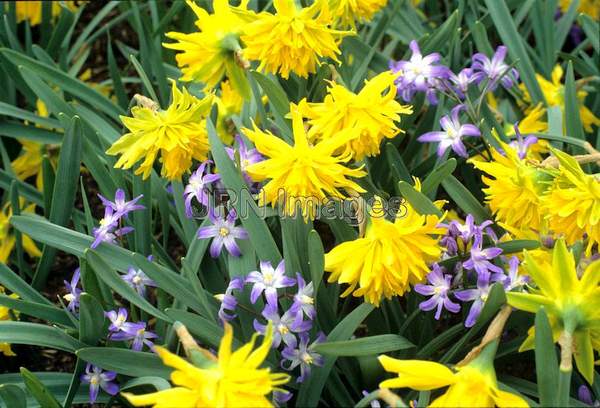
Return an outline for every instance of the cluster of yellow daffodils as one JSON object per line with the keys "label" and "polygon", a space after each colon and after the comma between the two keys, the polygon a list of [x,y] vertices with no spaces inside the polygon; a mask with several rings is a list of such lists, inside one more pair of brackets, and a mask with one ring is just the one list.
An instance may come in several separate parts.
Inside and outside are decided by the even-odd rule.
{"label": "cluster of yellow daffodils", "polygon": [[255,144],[258,151],[268,159],[248,166],[245,171],[256,181],[270,180],[263,186],[259,199],[259,206],[269,203],[273,206],[279,203],[287,215],[295,215],[299,207],[304,218],[315,218],[315,210],[331,198],[345,198],[345,193],[352,195],[366,191],[350,178],[360,178],[367,174],[361,169],[352,169],[345,165],[352,157],[348,154],[336,154],[336,152],[357,134],[351,130],[339,132],[333,137],[313,144],[309,142],[302,118],[297,106],[292,104],[291,109],[293,128],[294,146],[290,145],[270,132],[261,130],[255,125],[253,129],[242,129],[246,136]]}
{"label": "cluster of yellow daffodils", "polygon": [[[561,239],[557,241],[554,249],[551,268],[545,266],[525,252],[525,269],[536,284],[536,288],[525,292],[507,292],[508,303],[515,308],[534,313],[544,306],[552,327],[554,340],[559,340],[564,353],[568,350],[567,361],[561,361],[561,369],[569,371],[571,357],[570,352],[574,351],[574,358],[580,372],[589,383],[593,383],[594,367],[594,348],[600,349],[599,337],[600,309],[600,261],[596,261],[587,266],[579,278],[573,254],[568,251],[565,241]],[[535,332],[530,329],[529,336],[521,346],[521,350],[533,349]]]}
{"label": "cluster of yellow daffodils", "polygon": [[554,180],[547,193],[542,198],[542,208],[549,222],[549,229],[566,238],[568,244],[572,244],[588,236],[587,255],[591,254],[592,246],[600,243],[600,182],[595,176],[585,174],[577,161],[572,157],[563,152],[553,149],[552,152],[559,161],[559,174]]}
{"label": "cluster of yellow daffodils", "polygon": [[161,175],[171,180],[179,179],[191,166],[193,159],[202,161],[206,159],[209,147],[205,120],[213,102],[213,96],[209,94],[201,100],[188,93],[185,87],[181,92],[173,81],[171,105],[165,111],[153,106],[139,106],[132,108],[132,117],[121,116],[121,119],[130,132],[125,134],[108,149],[107,153],[113,155],[121,154],[115,166],[117,168],[130,169],[138,160],[144,159],[134,174],[142,174],[144,179],[150,175],[155,160],[160,153],[162,165]]}
{"label": "cluster of yellow daffodils", "polygon": [[271,373],[269,368],[260,368],[270,350],[272,341],[272,324],[268,325],[263,342],[258,348],[254,349],[257,333],[253,336],[252,340],[237,350],[232,352],[233,331],[230,325],[226,323],[224,336],[221,341],[217,356],[209,355],[209,360],[202,368],[195,365],[161,347],[156,347],[156,351],[165,364],[175,369],[171,375],[171,379],[175,387],[165,390],[143,395],[123,394],[133,406],[152,406],[156,408],[178,407],[183,408],[210,407],[271,407],[271,403],[267,397],[272,391],[281,390],[277,387],[290,381],[287,374]]}
{"label": "cluster of yellow daffodils", "polygon": [[232,115],[239,114],[241,111],[243,103],[243,97],[234,89],[233,89],[229,81],[222,81],[220,85],[221,92],[219,96],[215,98],[218,109],[217,129],[218,134],[225,144],[231,144],[233,141],[233,135],[235,128],[230,119]]}
{"label": "cluster of yellow daffodils", "polygon": [[513,235],[563,237],[571,244],[583,239],[587,239],[586,255],[590,255],[594,245],[600,244],[600,183],[596,176],[585,174],[576,159],[561,151],[550,149],[558,161],[559,169],[547,168],[531,158],[520,159],[510,147],[500,141],[503,152],[492,151],[492,161],[488,162],[481,158],[472,159],[471,163],[486,174],[482,179],[487,188],[484,189],[486,199],[498,222]]}
{"label": "cluster of yellow daffodils", "polygon": [[288,78],[291,71],[304,78],[315,72],[318,58],[326,57],[338,62],[337,56],[340,52],[337,42],[339,38],[351,33],[332,29],[333,18],[325,0],[316,0],[311,6],[304,8],[299,8],[293,0],[273,0],[276,13],[263,12],[258,15],[256,20],[245,28],[242,38],[245,44],[244,57],[251,60],[259,61],[258,70],[273,73],[278,73],[284,78]]}
{"label": "cluster of yellow daffodils", "polygon": [[[13,312],[8,308],[4,306],[0,306],[0,321],[8,321],[12,319],[16,312]],[[12,351],[10,344],[6,343],[0,343],[0,352],[6,356],[13,356],[17,355]],[[4,295],[5,291],[4,287],[0,286],[0,294]],[[19,297],[15,294],[11,294],[10,297],[16,299]],[[0,230],[2,228],[0,224]]]}
{"label": "cluster of yellow daffodils", "polygon": [[166,36],[178,42],[164,44],[165,47],[179,51],[176,60],[184,75],[182,79],[200,81],[212,89],[226,75],[235,89],[246,95],[248,88],[243,70],[249,66],[249,61],[258,61],[258,71],[277,73],[287,79],[292,72],[301,77],[314,73],[321,58],[330,58],[339,64],[339,40],[353,32],[340,30],[335,28],[355,27],[357,21],[369,21],[375,13],[386,5],[387,0],[317,0],[309,7],[299,7],[294,0],[273,0],[274,13],[264,11],[257,13],[247,9],[247,0],[242,1],[238,7],[229,6],[228,0],[214,0],[213,15],[189,0],[188,4],[197,16],[196,25],[199,31],[191,34],[171,32]]}
{"label": "cluster of yellow daffodils", "polygon": [[242,1],[238,7],[229,6],[228,0],[216,0],[212,2],[214,13],[210,14],[193,1],[188,0],[187,4],[192,8],[197,17],[196,25],[200,32],[188,34],[176,32],[169,32],[165,36],[178,42],[162,44],[167,48],[182,51],[176,55],[176,60],[183,73],[181,80],[186,81],[200,81],[210,88],[215,87],[222,78],[226,75],[237,89],[241,90],[246,86],[237,79],[245,75],[241,66],[239,37],[244,27],[255,18],[254,13],[247,10],[247,0]]}
{"label": "cluster of yellow daffodils", "polygon": [[528,407],[527,402],[521,397],[515,394],[500,390],[497,383],[495,371],[492,363],[497,341],[487,346],[479,356],[469,364],[451,369],[441,364],[433,362],[420,360],[399,360],[383,355],[378,358],[385,371],[397,374],[397,378],[385,380],[380,384],[380,388],[409,388],[419,391],[427,391],[445,387],[449,387],[444,393],[432,401],[429,407],[504,407],[509,408]]}
{"label": "cluster of yellow daffodils", "polygon": [[337,25],[342,28],[351,27],[355,29],[357,22],[361,23],[371,21],[375,13],[376,13],[387,5],[388,0],[329,0],[329,6],[333,14],[337,21]]}
{"label": "cluster of yellow daffodils", "polygon": [[[556,106],[560,107],[564,116],[565,102],[565,87],[561,81],[564,72],[561,66],[557,65],[552,72],[552,81],[549,81],[539,74],[536,74],[536,78],[541,88],[548,105],[549,106]],[[582,89],[577,90],[577,96],[580,105],[579,110],[582,123],[586,132],[592,132],[592,125],[600,126],[600,118],[596,117],[593,112],[588,109],[583,103],[588,93]],[[524,94],[524,99],[526,103],[530,104],[531,100],[530,96],[524,84],[519,84],[520,88]]]}
{"label": "cluster of yellow daffodils", "polygon": [[366,81],[361,91],[357,95],[341,85],[331,82],[328,88],[328,93],[322,103],[309,103],[304,99],[299,104],[299,108],[303,115],[311,126],[308,133],[311,140],[327,140],[340,131],[347,129],[354,129],[359,135],[348,141],[345,147],[355,160],[360,160],[366,156],[371,156],[379,154],[381,141],[385,138],[392,138],[402,131],[397,127],[396,122],[400,122],[400,114],[412,114],[412,107],[398,103],[395,99],[396,95],[396,87],[394,83],[397,75],[390,71],[386,71]]}
{"label": "cluster of yellow daffodils", "polygon": [[503,152],[492,150],[492,161],[486,161],[480,157],[469,160],[474,166],[486,174],[481,178],[487,187],[483,190],[486,195],[486,199],[498,222],[503,222],[518,229],[525,229],[530,228],[538,231],[542,229],[543,219],[540,208],[541,196],[547,187],[546,181],[552,179],[546,173],[526,160],[520,159],[515,151],[506,144],[500,142]]}
{"label": "cluster of yellow daffodils", "polygon": [[[600,0],[580,0],[577,9],[581,13],[586,14],[592,18],[597,21],[600,20]],[[560,0],[559,5],[561,12],[566,13],[573,2],[573,0]]]}
{"label": "cluster of yellow daffodils", "polygon": [[365,301],[378,306],[383,297],[388,298],[397,295],[402,295],[410,289],[409,285],[421,282],[430,270],[427,264],[440,258],[441,249],[438,243],[440,237],[446,231],[438,226],[440,218],[434,215],[420,215],[408,203],[405,210],[400,208],[395,221],[386,220],[381,200],[376,197],[369,219],[364,237],[338,245],[325,255],[325,271],[331,272],[328,281],[349,284],[349,288],[341,296],[353,295],[359,297],[364,297]]}

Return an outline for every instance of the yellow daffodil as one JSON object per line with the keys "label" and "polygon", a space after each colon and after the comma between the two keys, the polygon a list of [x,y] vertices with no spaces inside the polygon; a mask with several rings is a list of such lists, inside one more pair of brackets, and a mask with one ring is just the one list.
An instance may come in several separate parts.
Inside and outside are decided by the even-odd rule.
{"label": "yellow daffodil", "polygon": [[[26,1],[18,1],[14,2],[16,9],[17,24],[28,19],[30,25],[33,26],[40,24],[42,21],[42,6],[44,2],[39,0],[28,0]],[[62,8],[59,1],[53,1],[51,7],[51,12],[53,18],[61,14]],[[83,1],[65,1],[63,2],[69,10],[75,11]]]}
{"label": "yellow daffodil", "polygon": [[530,228],[540,232],[543,228],[543,218],[540,210],[541,196],[548,184],[544,182],[552,178],[545,173],[525,160],[521,160],[513,149],[504,143],[500,142],[504,154],[494,150],[492,154],[492,161],[488,162],[479,157],[469,160],[473,165],[488,175],[482,177],[483,183],[488,187],[483,190],[491,209],[495,215],[496,220],[507,224],[518,229]]}
{"label": "yellow daffodil", "polygon": [[[555,340],[565,332],[574,344],[568,347],[575,349],[575,361],[579,370],[589,383],[593,383],[594,361],[591,330],[597,331],[600,320],[600,260],[590,264],[579,279],[573,254],[569,252],[564,240],[560,239],[556,243],[553,253],[552,266],[550,271],[525,252],[525,269],[536,285],[536,289],[531,289],[530,293],[520,292],[508,292],[506,296],[509,304],[518,309],[534,313],[544,306],[552,327]],[[521,347],[522,351],[533,347],[535,333],[531,329],[529,336]]]}
{"label": "yellow daffodil", "polygon": [[36,176],[36,186],[41,192],[43,185],[42,170],[42,164],[44,152],[44,145],[33,141],[23,139],[18,141],[23,145],[19,156],[11,162],[12,169],[19,180],[25,180],[32,176]]}
{"label": "yellow daffodil", "polygon": [[387,220],[381,200],[377,197],[371,211],[364,237],[342,243],[325,255],[325,270],[331,273],[327,281],[349,284],[348,288],[341,296],[352,294],[357,297],[363,296],[365,301],[378,306],[381,299],[403,294],[410,289],[409,285],[421,282],[429,271],[428,263],[438,260],[441,254],[441,248],[437,241],[446,230],[437,227],[441,219],[434,215],[421,215],[408,204],[404,208],[400,208],[393,222]]}
{"label": "yellow daffodil", "polygon": [[402,105],[395,100],[396,88],[394,82],[396,75],[390,71],[386,71],[367,81],[357,95],[341,85],[331,82],[329,87],[327,95],[322,103],[309,103],[304,99],[299,104],[299,108],[302,114],[309,119],[310,128],[308,134],[311,139],[327,139],[342,130],[351,128],[359,131],[359,136],[350,140],[345,147],[357,161],[367,156],[379,154],[381,141],[385,138],[393,138],[401,131],[394,122],[400,122],[400,114],[412,114],[411,106]]}
{"label": "yellow daffodil", "polygon": [[[580,13],[586,14],[595,20],[600,20],[600,0],[580,0],[577,10]],[[564,13],[566,13],[573,2],[572,0],[560,0],[559,4],[560,10]]]}
{"label": "yellow daffodil", "polygon": [[184,88],[180,91],[173,81],[172,92],[172,104],[165,110],[156,109],[151,106],[138,106],[131,109],[132,117],[121,116],[121,119],[130,132],[124,135],[113,144],[106,152],[112,155],[121,155],[115,165],[116,168],[130,169],[138,160],[144,160],[134,174],[142,174],[144,179],[150,175],[154,161],[160,153],[162,165],[161,175],[171,180],[179,179],[191,167],[193,159],[201,161],[206,160],[209,147],[205,123],[205,119],[213,102],[213,96],[209,94],[200,100],[192,95]]}
{"label": "yellow daffodil", "polygon": [[351,28],[356,28],[356,22],[361,23],[370,21],[377,12],[386,6],[388,0],[329,0],[329,7],[333,15],[338,21],[337,25],[342,28],[353,27]]}
{"label": "yellow daffodil", "polygon": [[559,174],[543,198],[542,203],[542,208],[549,222],[549,228],[557,235],[564,236],[568,244],[572,244],[587,236],[588,242],[586,253],[590,256],[593,245],[600,244],[600,182],[595,176],[584,173],[580,165],[574,158],[563,152],[553,148],[552,152],[559,161]]}
{"label": "yellow daffodil", "polygon": [[337,57],[340,53],[337,42],[339,38],[350,33],[332,29],[333,19],[325,0],[316,0],[311,6],[304,8],[298,8],[293,0],[274,0],[273,3],[276,13],[263,12],[257,15],[256,20],[245,27],[242,39],[245,45],[243,52],[245,58],[259,61],[258,70],[273,73],[278,73],[284,78],[288,78],[291,71],[302,77],[315,72],[319,58],[330,58],[339,63]]}
{"label": "yellow daffodil", "polygon": [[[3,306],[0,306],[0,321],[7,321],[12,320],[12,316],[16,316],[16,312],[12,311],[7,307]],[[0,343],[0,352],[6,356],[15,356],[16,354],[12,351],[10,343]],[[5,291],[4,287],[0,286],[0,294],[4,295]],[[16,299],[19,297],[15,294],[11,294],[10,297]],[[0,230],[2,228],[0,225]]]}
{"label": "yellow daffodil", "polygon": [[163,43],[164,47],[181,52],[176,55],[177,64],[182,70],[183,75],[180,79],[184,81],[200,81],[210,88],[215,87],[222,78],[226,75],[238,91],[244,93],[247,86],[245,80],[244,65],[240,58],[241,47],[239,43],[240,34],[246,25],[254,19],[254,13],[247,10],[247,0],[243,0],[238,7],[229,6],[228,0],[216,0],[212,2],[214,13],[210,14],[193,1],[187,0],[189,6],[197,16],[196,25],[200,32],[188,34],[177,32],[170,32],[166,34],[167,38],[179,41],[175,43]]}
{"label": "yellow daffodil", "polygon": [[315,210],[319,204],[324,204],[331,198],[344,198],[343,189],[350,195],[366,191],[349,178],[363,177],[366,173],[361,169],[352,169],[344,165],[351,159],[349,154],[338,155],[334,153],[347,143],[349,139],[357,135],[352,131],[343,131],[330,138],[311,145],[308,140],[302,117],[296,106],[292,104],[291,109],[293,128],[294,145],[292,146],[270,132],[260,130],[255,124],[253,129],[242,130],[255,145],[258,151],[269,159],[251,165],[246,168],[247,174],[256,181],[269,180],[259,194],[259,205],[270,203],[273,207],[279,202],[287,215],[295,215],[298,203],[305,219],[316,217]]}
{"label": "yellow daffodil", "polygon": [[[6,264],[11,253],[15,246],[16,240],[10,222],[13,212],[10,203],[6,203],[0,212],[0,262]],[[41,253],[31,238],[26,235],[22,235],[22,241],[24,250],[32,257],[40,257]],[[21,209],[21,212],[33,213],[35,208],[34,203]]]}
{"label": "yellow daffodil", "polygon": [[[561,81],[563,74],[562,66],[558,65],[552,70],[552,81],[549,81],[539,74],[536,74],[536,78],[539,83],[545,98],[549,106],[556,106],[560,107],[564,116],[565,110],[565,88]],[[586,132],[592,132],[592,125],[600,126],[600,118],[596,117],[583,103],[588,93],[582,89],[577,90],[577,97],[580,105],[579,109],[581,121]],[[530,103],[531,99],[524,84],[519,85],[524,94],[524,99],[526,103]]]}
{"label": "yellow daffodil", "polygon": [[231,350],[233,335],[231,326],[226,323],[224,336],[221,341],[217,356],[211,356],[211,360],[202,367],[198,367],[161,347],[156,347],[156,351],[165,364],[175,369],[170,377],[176,387],[144,395],[123,394],[133,406],[151,406],[155,408],[165,408],[172,407],[185,408],[208,407],[268,407],[272,406],[267,396],[281,385],[289,381],[289,375],[270,372],[270,368],[260,368],[270,350],[272,341],[272,325],[268,326],[263,343],[254,350],[257,333],[253,336],[251,341],[235,351]]}
{"label": "yellow daffodil", "polygon": [[227,144],[231,144],[233,141],[233,135],[235,132],[235,127],[229,117],[240,113],[243,105],[243,97],[230,85],[229,81],[222,81],[220,85],[221,89],[221,93],[219,97],[215,98],[218,109],[217,130],[219,137]]}
{"label": "yellow daffodil", "polygon": [[[399,360],[383,355],[379,357],[379,361],[386,371],[398,374],[398,378],[387,379],[380,384],[380,388],[409,388],[419,391],[427,391],[445,387],[449,387],[446,392],[431,402],[430,407],[504,407],[508,408],[523,407],[528,407],[527,402],[521,397],[515,394],[500,390],[497,383],[495,371],[492,364],[493,356],[489,350],[494,345],[490,343],[476,359],[464,366],[456,367],[452,370],[444,365],[435,362],[420,360]],[[495,346],[492,351],[495,353]]]}

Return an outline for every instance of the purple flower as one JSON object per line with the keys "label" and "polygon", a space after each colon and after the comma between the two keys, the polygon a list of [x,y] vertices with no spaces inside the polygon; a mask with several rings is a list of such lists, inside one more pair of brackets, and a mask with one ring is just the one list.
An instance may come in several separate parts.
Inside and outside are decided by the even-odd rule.
{"label": "purple flower", "polygon": [[[221,305],[219,310],[218,315],[220,319],[226,321],[230,321],[236,317],[235,310],[237,306],[237,300],[233,294],[233,290],[239,291],[243,289],[244,284],[244,280],[241,276],[231,279],[231,280],[224,294],[219,296],[219,300],[221,301]],[[233,313],[228,313],[225,311],[230,311]]]}
{"label": "purple flower", "polygon": [[90,385],[89,390],[90,403],[94,404],[97,398],[100,387],[101,388],[110,395],[116,395],[119,391],[119,386],[112,381],[116,378],[116,372],[110,371],[104,371],[100,368],[89,363],[87,363],[85,373],[81,375],[81,380],[82,382]]}
{"label": "purple flower", "polygon": [[585,404],[589,406],[593,406],[595,407],[600,406],[600,403],[596,400],[595,400],[591,391],[589,387],[585,385],[581,385],[578,389],[578,399]]}
{"label": "purple flower", "polygon": [[481,235],[475,235],[473,246],[472,246],[469,259],[463,263],[463,267],[468,270],[475,270],[480,275],[489,271],[494,273],[503,274],[503,270],[489,261],[492,260],[502,253],[502,249],[495,247],[493,247],[482,249],[482,239]]}
{"label": "purple flower", "polygon": [[503,86],[508,89],[513,86],[513,80],[517,81],[519,77],[518,71],[514,68],[510,68],[504,61],[507,51],[507,46],[499,46],[491,60],[487,56],[482,53],[475,53],[472,58],[473,62],[472,67],[474,79],[479,85],[484,79],[489,79],[489,89],[493,91],[496,87],[499,79]]}
{"label": "purple flower", "polygon": [[157,287],[156,283],[145,274],[141,269],[137,269],[133,267],[129,267],[127,274],[123,275],[122,278],[125,282],[137,292],[140,296],[145,297],[146,293],[146,286]]}
{"label": "purple flower", "polygon": [[90,247],[94,249],[102,242],[111,243],[115,244],[117,237],[123,236],[133,231],[133,227],[127,227],[117,228],[119,223],[120,217],[113,209],[111,206],[105,208],[105,213],[103,218],[99,222],[99,226],[93,229],[94,240]]}
{"label": "purple flower", "polygon": [[146,330],[147,324],[146,322],[138,322],[136,323],[128,323],[124,325],[121,331],[111,335],[111,340],[119,341],[132,340],[132,349],[135,351],[141,351],[145,343],[152,350],[155,344],[149,339],[153,339],[159,337],[154,333]]}
{"label": "purple flower", "polygon": [[433,53],[423,57],[417,42],[413,40],[408,44],[412,52],[411,58],[407,61],[391,61],[389,65],[391,70],[399,75],[396,81],[398,92],[403,99],[407,102],[411,101],[416,91],[425,92],[428,99],[431,104],[437,104],[437,99],[436,92],[440,83],[440,80],[448,78],[450,74],[450,70],[446,66],[436,65],[441,58],[440,53]]}
{"label": "purple flower", "polygon": [[80,268],[77,268],[74,272],[70,282],[64,281],[65,286],[68,292],[68,293],[62,296],[68,302],[67,309],[74,313],[79,306],[79,301],[82,290],[77,287],[80,279]]}
{"label": "purple flower", "polygon": [[255,184],[248,174],[246,172],[246,168],[251,165],[260,162],[264,160],[264,157],[255,148],[249,149],[242,138],[238,135],[235,139],[239,148],[235,149],[228,147],[226,149],[226,151],[231,160],[235,162],[236,167],[238,164],[235,158],[236,153],[240,154],[239,155],[239,166],[242,173],[247,184],[252,188]]}
{"label": "purple flower", "polygon": [[474,221],[474,217],[472,214],[468,214],[465,220],[465,224],[462,224],[455,220],[450,222],[448,226],[449,233],[453,236],[461,239],[464,244],[467,244],[473,237],[477,236],[481,237],[486,229],[494,223],[488,220],[484,221],[480,226],[476,225]]}
{"label": "purple flower", "polygon": [[465,68],[460,71],[458,75],[450,71],[449,78],[452,84],[452,87],[461,99],[463,99],[468,90],[468,86],[476,79],[473,75],[473,70],[469,68]]}
{"label": "purple flower", "polygon": [[298,291],[294,296],[294,301],[290,309],[291,312],[294,313],[303,312],[309,319],[314,320],[316,313],[314,305],[314,300],[313,296],[314,292],[313,284],[311,281],[307,286],[301,274],[297,273],[297,277]]}
{"label": "purple flower", "polygon": [[474,301],[469,311],[465,324],[466,327],[472,327],[475,323],[488,297],[491,288],[490,283],[490,272],[485,271],[478,275],[477,284],[477,289],[467,289],[455,292],[455,297],[464,302],[474,300]]}
{"label": "purple flower", "polygon": [[185,210],[187,218],[191,218],[193,214],[191,203],[194,197],[201,204],[207,207],[209,206],[209,202],[208,187],[213,183],[220,179],[220,175],[208,173],[208,164],[213,163],[210,161],[206,161],[199,165],[199,166],[195,172],[190,177],[188,183],[184,190],[185,202]]}
{"label": "purple flower", "polygon": [[211,256],[215,258],[219,256],[224,245],[230,255],[238,257],[242,254],[235,240],[236,239],[248,239],[248,234],[244,227],[235,227],[236,211],[232,209],[226,217],[218,216],[212,211],[209,212],[209,218],[213,225],[199,228],[197,235],[198,239],[204,239],[213,238],[209,251]]}
{"label": "purple flower", "polygon": [[293,393],[288,391],[274,391],[272,397],[272,402],[274,406],[278,407],[287,402],[293,397]]}
{"label": "purple flower", "polygon": [[520,261],[516,256],[512,256],[509,261],[509,271],[508,275],[503,277],[502,282],[506,292],[516,289],[519,289],[530,281],[530,277],[523,275],[519,275],[518,270]]}
{"label": "purple flower", "polygon": [[289,277],[285,276],[285,265],[284,260],[281,260],[276,269],[273,269],[272,264],[267,261],[260,261],[260,271],[251,271],[246,279],[246,283],[254,283],[251,293],[250,301],[254,304],[264,290],[268,304],[277,307],[277,289],[292,286],[296,283],[294,279]]}
{"label": "purple flower", "polygon": [[[123,308],[119,308],[118,312],[113,310],[108,312],[105,312],[105,316],[109,319],[111,323],[109,326],[108,330],[114,334],[115,333],[128,329],[133,323],[127,322],[128,317],[128,313],[127,309]],[[112,339],[112,333],[111,336]]]}
{"label": "purple flower", "polygon": [[518,140],[511,141],[509,145],[517,152],[518,157],[522,160],[527,156],[527,152],[529,147],[534,144],[538,141],[537,137],[533,136],[534,135],[529,135],[524,139],[518,127],[518,122],[514,124],[515,134]]}
{"label": "purple flower", "polygon": [[106,208],[110,208],[114,211],[116,219],[124,216],[126,217],[132,211],[145,209],[145,207],[141,205],[135,204],[144,196],[139,194],[139,196],[130,201],[125,201],[125,193],[123,189],[118,189],[115,193],[115,201],[111,202],[100,194],[98,196]]}
{"label": "purple flower", "polygon": [[[267,304],[262,313],[263,317],[272,322],[274,330],[272,348],[278,348],[282,341],[289,346],[295,347],[296,341],[295,335],[292,333],[302,333],[311,329],[312,325],[312,321],[304,321],[301,313],[295,314],[288,310],[281,316],[279,315],[277,306],[274,306]],[[266,325],[261,324],[255,319],[253,324],[256,331],[262,334],[266,333]]]}
{"label": "purple flower", "polygon": [[481,135],[479,130],[474,124],[461,124],[459,120],[459,113],[465,106],[461,104],[454,107],[451,112],[450,116],[446,115],[439,120],[443,131],[432,131],[419,136],[417,140],[421,142],[439,142],[437,153],[440,158],[450,146],[457,155],[467,158],[468,156],[466,148],[462,141],[462,137],[475,137]]}
{"label": "purple flower", "polygon": [[431,296],[431,298],[419,304],[419,308],[424,311],[429,311],[436,308],[435,319],[439,320],[444,307],[452,313],[457,313],[460,309],[460,305],[450,300],[449,296],[449,291],[451,287],[452,276],[448,274],[444,275],[444,269],[437,264],[433,264],[433,270],[427,275],[427,279],[430,284],[416,284],[414,288],[417,293],[426,296]]}
{"label": "purple flower", "polygon": [[[300,342],[298,345],[295,338],[293,344],[284,348],[282,352],[282,356],[284,359],[281,364],[282,368],[288,370],[292,370],[300,365],[301,374],[296,381],[300,383],[307,379],[310,374],[312,365],[318,366],[322,366],[324,362],[324,358],[319,354],[314,351],[314,345],[325,341],[325,337],[323,333],[319,333],[317,339],[310,345],[308,345],[309,339],[309,335],[306,333],[299,333]],[[284,364],[289,360],[289,364]]]}

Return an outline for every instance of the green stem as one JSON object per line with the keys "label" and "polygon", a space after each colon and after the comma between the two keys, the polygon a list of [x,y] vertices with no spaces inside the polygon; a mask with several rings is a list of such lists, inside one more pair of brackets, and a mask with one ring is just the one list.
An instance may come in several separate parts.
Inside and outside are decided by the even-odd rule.
{"label": "green stem", "polygon": [[559,375],[558,392],[557,397],[556,406],[563,407],[569,407],[570,390],[571,378],[572,370],[565,371],[561,368],[559,371]]}

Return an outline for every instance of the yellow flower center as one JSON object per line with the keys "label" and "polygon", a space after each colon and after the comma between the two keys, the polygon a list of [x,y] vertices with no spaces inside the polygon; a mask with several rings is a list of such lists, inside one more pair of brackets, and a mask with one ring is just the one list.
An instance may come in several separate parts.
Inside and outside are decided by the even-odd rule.
{"label": "yellow flower center", "polygon": [[135,284],[139,284],[141,281],[142,280],[140,276],[134,276],[132,280],[133,283]]}
{"label": "yellow flower center", "polygon": [[221,227],[219,230],[219,234],[221,237],[225,237],[229,235],[229,229],[225,228],[226,227]]}
{"label": "yellow flower center", "polygon": [[312,356],[309,355],[311,354],[305,353],[302,356],[302,358],[303,362],[307,364],[311,364],[313,363],[313,359]]}
{"label": "yellow flower center", "polygon": [[301,298],[302,303],[307,304],[312,304],[314,303],[314,299],[311,297],[306,295],[302,295]]}
{"label": "yellow flower center", "polygon": [[278,328],[279,333],[283,335],[284,335],[290,332],[287,326],[283,325],[279,325]]}
{"label": "yellow flower center", "polygon": [[92,375],[90,379],[90,384],[93,385],[98,385],[100,381],[98,376],[96,375]]}
{"label": "yellow flower center", "polygon": [[63,297],[66,301],[71,302],[75,299],[75,296],[71,293],[69,293],[63,296]]}
{"label": "yellow flower center", "polygon": [[270,272],[266,272],[264,273],[264,277],[263,279],[264,283],[268,285],[272,284],[273,280],[273,274]]}

